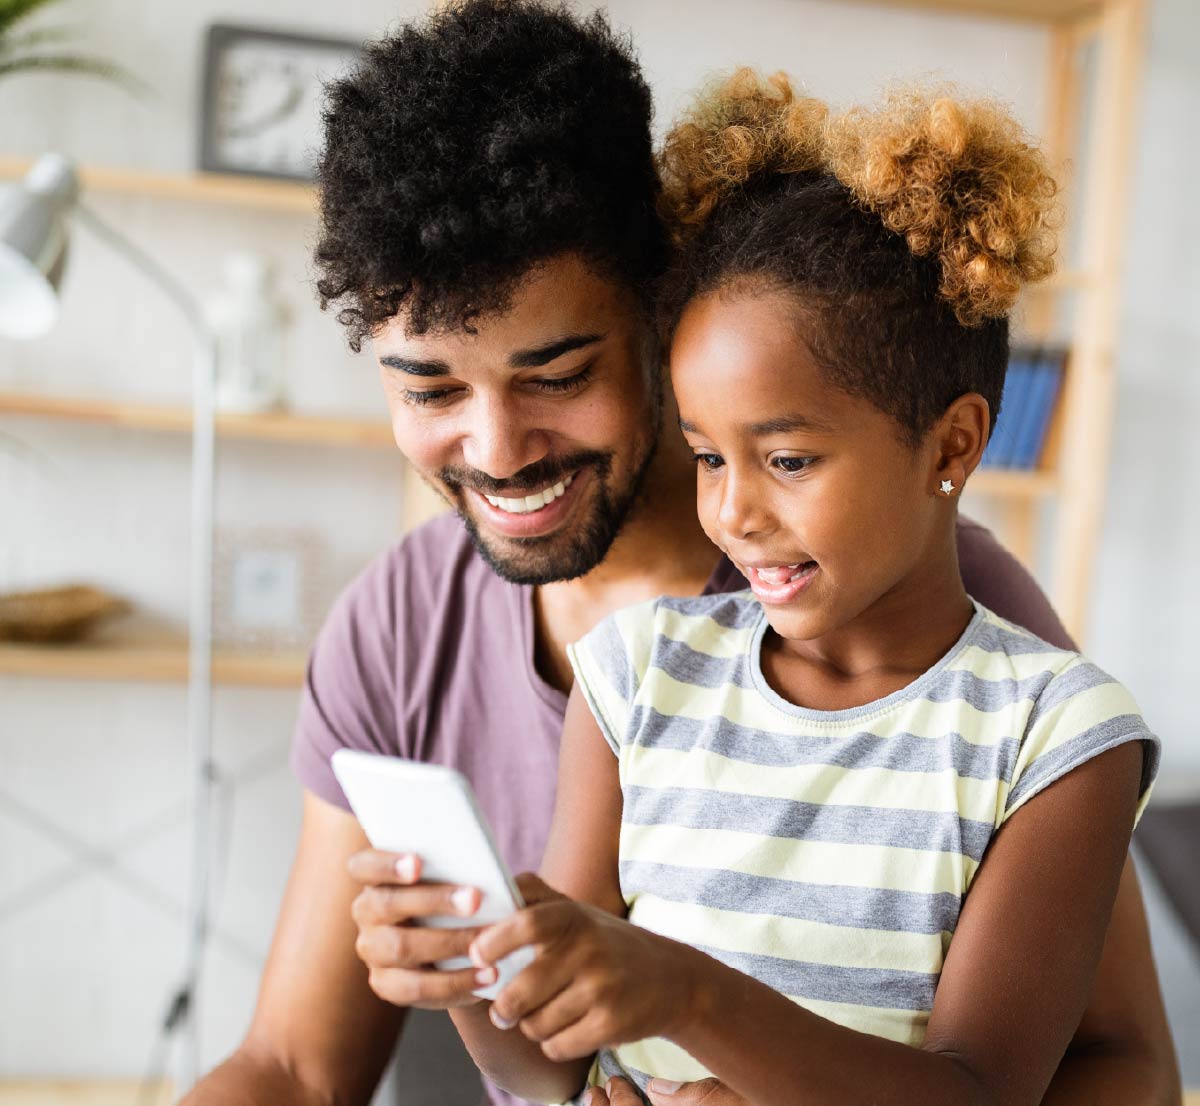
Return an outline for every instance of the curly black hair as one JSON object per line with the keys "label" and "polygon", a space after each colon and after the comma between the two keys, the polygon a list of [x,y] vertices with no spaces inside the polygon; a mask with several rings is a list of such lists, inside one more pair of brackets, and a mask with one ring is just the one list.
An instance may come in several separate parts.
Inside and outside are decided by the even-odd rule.
{"label": "curly black hair", "polygon": [[403,309],[410,333],[471,328],[476,316],[505,310],[517,283],[542,260],[572,252],[635,293],[645,309],[666,256],[665,232],[656,210],[659,187],[651,140],[652,97],[630,46],[598,13],[581,20],[564,7],[527,0],[464,0],[365,47],[365,58],[353,73],[328,85],[324,112],[325,144],[319,166],[320,230],[315,252],[321,308],[335,303],[353,349]]}

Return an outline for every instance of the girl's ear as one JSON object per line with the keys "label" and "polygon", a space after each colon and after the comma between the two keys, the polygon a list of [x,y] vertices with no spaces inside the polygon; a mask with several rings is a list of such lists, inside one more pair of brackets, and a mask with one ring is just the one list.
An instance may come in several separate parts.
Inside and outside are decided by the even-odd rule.
{"label": "girl's ear", "polygon": [[934,466],[931,475],[931,491],[940,498],[957,497],[961,492],[968,478],[978,465],[989,438],[991,419],[988,401],[977,393],[968,393],[955,400],[937,423],[931,436],[934,449]]}

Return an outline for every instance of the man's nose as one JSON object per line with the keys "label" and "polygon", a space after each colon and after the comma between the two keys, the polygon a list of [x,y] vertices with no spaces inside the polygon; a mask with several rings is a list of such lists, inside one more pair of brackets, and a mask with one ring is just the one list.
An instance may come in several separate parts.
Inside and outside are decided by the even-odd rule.
{"label": "man's nose", "polygon": [[550,437],[544,430],[526,425],[516,405],[499,397],[478,396],[469,415],[462,441],[463,461],[470,467],[501,482],[547,455],[550,449]]}

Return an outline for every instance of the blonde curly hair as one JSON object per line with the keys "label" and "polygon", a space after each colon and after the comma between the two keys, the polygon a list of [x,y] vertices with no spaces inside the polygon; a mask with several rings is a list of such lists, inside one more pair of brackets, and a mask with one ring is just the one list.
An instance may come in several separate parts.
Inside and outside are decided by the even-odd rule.
{"label": "blonde curly hair", "polygon": [[1059,222],[1058,187],[1044,157],[1004,107],[993,100],[965,97],[944,86],[896,88],[877,105],[835,112],[819,99],[798,94],[785,73],[765,77],[745,68],[706,91],[668,135],[659,156],[662,213],[675,247],[675,259],[663,282],[660,313],[668,337],[689,298],[752,277],[795,292],[809,318],[808,343],[837,384],[895,416],[916,440],[957,396],[976,390],[987,399],[996,422],[1008,352],[1008,317],[1022,288],[1053,273]]}
{"label": "blonde curly hair", "polygon": [[1053,274],[1059,224],[1058,187],[1043,155],[1002,105],[992,100],[962,97],[947,87],[914,86],[894,89],[878,107],[856,107],[837,115],[821,100],[796,94],[786,73],[764,77],[745,67],[700,97],[692,111],[670,131],[659,157],[663,182],[662,209],[677,243],[684,244],[707,222],[716,207],[758,176],[816,171],[827,173],[843,184],[858,205],[879,217],[886,229],[903,236],[914,255],[936,257],[943,275],[938,290],[964,326],[1009,314],[1022,286],[1042,280]]}

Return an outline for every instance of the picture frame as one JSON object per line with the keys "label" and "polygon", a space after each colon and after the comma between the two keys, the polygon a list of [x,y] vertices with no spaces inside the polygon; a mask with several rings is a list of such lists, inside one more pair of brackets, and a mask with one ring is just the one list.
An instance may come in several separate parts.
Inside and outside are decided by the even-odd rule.
{"label": "picture frame", "polygon": [[325,82],[350,70],[362,58],[362,43],[347,39],[257,27],[220,23],[209,26],[205,41],[199,127],[198,162],[202,171],[306,182],[313,181],[321,143],[321,112]]}
{"label": "picture frame", "polygon": [[214,554],[214,592],[213,635],[215,644],[230,649],[281,651],[309,649],[317,633],[330,596],[327,548],[315,531],[296,527],[222,527],[216,535]]}

